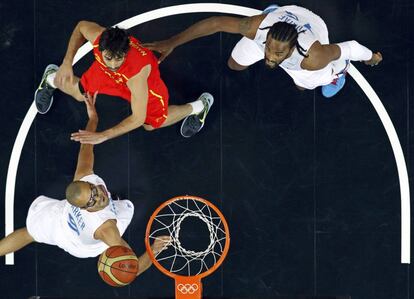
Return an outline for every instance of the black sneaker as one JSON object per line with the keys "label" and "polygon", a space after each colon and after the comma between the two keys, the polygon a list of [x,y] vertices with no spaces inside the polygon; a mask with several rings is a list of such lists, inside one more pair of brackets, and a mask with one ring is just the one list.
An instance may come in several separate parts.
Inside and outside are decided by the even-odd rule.
{"label": "black sneaker", "polygon": [[51,64],[46,67],[46,68],[42,77],[41,83],[35,93],[34,98],[37,109],[40,114],[44,114],[48,112],[52,105],[53,101],[53,93],[55,89],[47,83],[47,77],[58,70],[58,66],[54,65],[55,64]]}
{"label": "black sneaker", "polygon": [[200,100],[203,102],[204,108],[200,113],[194,115],[190,115],[185,118],[182,123],[180,132],[183,137],[187,138],[191,137],[200,131],[204,127],[206,117],[210,109],[214,102],[214,98],[211,94],[206,92],[201,95],[198,100]]}

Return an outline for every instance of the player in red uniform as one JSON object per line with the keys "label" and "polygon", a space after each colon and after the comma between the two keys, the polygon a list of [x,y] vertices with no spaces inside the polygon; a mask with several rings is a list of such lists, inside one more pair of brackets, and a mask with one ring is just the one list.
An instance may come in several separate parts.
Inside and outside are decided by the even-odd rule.
{"label": "player in red uniform", "polygon": [[[196,101],[183,105],[168,105],[168,90],[160,76],[157,59],[151,51],[141,46],[140,42],[125,31],[116,27],[112,28],[105,28],[93,22],[81,21],[76,26],[71,36],[65,57],[60,67],[49,65],[46,69],[39,87],[35,94],[35,101],[39,113],[46,113],[51,107],[53,100],[53,92],[56,87],[80,101],[84,101],[86,93],[95,95],[99,93],[120,97],[131,103],[132,114],[126,118],[117,125],[102,132],[90,132],[83,130],[71,134],[71,139],[82,143],[97,144],[118,136],[142,126],[147,130],[168,126],[184,119],[181,129],[181,134],[185,137],[190,137],[199,131],[203,127],[206,116],[214,100],[210,93],[203,93]],[[95,60],[89,69],[79,78],[74,76],[72,66],[74,56],[85,40],[92,43]]]}

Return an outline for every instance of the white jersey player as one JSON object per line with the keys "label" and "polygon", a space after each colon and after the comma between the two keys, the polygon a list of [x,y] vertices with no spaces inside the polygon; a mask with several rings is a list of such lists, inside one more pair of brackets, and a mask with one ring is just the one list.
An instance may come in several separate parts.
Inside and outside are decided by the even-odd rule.
{"label": "white jersey player", "polygon": [[[72,204],[67,200],[58,200],[43,196],[39,196],[30,206],[26,222],[26,226],[29,234],[37,242],[57,246],[74,256],[80,258],[95,257],[108,248],[108,244],[104,240],[95,238],[101,233],[100,227],[107,222],[113,221],[121,237],[125,231],[133,218],[134,206],[129,200],[113,200],[103,180],[95,174],[91,174],[79,179],[74,185],[80,188],[84,185],[90,192],[92,198],[105,202],[104,207],[96,211],[88,211],[87,205],[83,208]],[[99,195],[99,191],[103,192],[103,195]],[[73,183],[69,188],[74,188]],[[119,243],[124,243],[121,239]]]}
{"label": "white jersey player", "polygon": [[262,14],[246,18],[222,17],[212,17],[196,23],[180,33],[167,40],[144,44],[144,46],[161,53],[160,62],[172,52],[174,48],[191,40],[218,32],[238,33],[244,36],[236,45],[228,61],[228,65],[231,69],[241,71],[260,60],[265,59],[266,66],[272,69],[280,66],[290,75],[299,89],[313,89],[322,85],[322,92],[325,97],[332,97],[342,88],[345,82],[345,74],[350,61],[363,61],[369,65],[377,65],[382,59],[380,52],[374,53],[354,40],[335,44],[329,44],[328,31],[324,21],[314,13],[304,8],[292,5],[280,7],[276,5],[271,5]]}
{"label": "white jersey player", "polygon": [[[77,166],[73,182],[66,188],[66,200],[57,200],[44,196],[40,196],[31,204],[26,221],[26,227],[17,230],[0,241],[0,256],[16,251],[33,242],[44,243],[57,246],[78,258],[96,257],[110,246],[120,245],[130,247],[122,236],[130,223],[134,212],[134,205],[128,200],[113,200],[104,181],[100,177],[93,173],[94,158],[93,145],[82,144],[79,152]],[[85,130],[96,132],[98,118],[95,108],[96,94],[92,97],[86,94],[85,99],[89,120]],[[138,275],[150,267],[151,261],[146,252],[139,259],[139,270]],[[168,245],[169,237],[162,237],[151,246],[157,254]]]}

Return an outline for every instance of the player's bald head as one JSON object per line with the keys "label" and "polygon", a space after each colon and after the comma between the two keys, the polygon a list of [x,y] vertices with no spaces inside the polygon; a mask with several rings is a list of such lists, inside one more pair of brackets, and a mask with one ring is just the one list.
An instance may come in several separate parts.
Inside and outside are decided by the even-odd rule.
{"label": "player's bald head", "polygon": [[89,183],[81,181],[73,181],[67,186],[66,191],[66,198],[70,204],[75,205],[73,206],[81,207],[85,206],[88,200],[88,192],[90,189]]}

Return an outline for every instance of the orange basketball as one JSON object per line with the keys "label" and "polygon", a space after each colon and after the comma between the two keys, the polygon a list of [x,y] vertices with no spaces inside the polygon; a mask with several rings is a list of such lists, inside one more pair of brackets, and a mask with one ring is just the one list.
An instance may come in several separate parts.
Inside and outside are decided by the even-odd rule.
{"label": "orange basketball", "polygon": [[129,248],[122,246],[111,246],[101,254],[98,261],[98,272],[102,279],[108,284],[115,287],[120,287],[125,286],[132,282],[136,278],[138,271],[138,259],[134,252]]}

